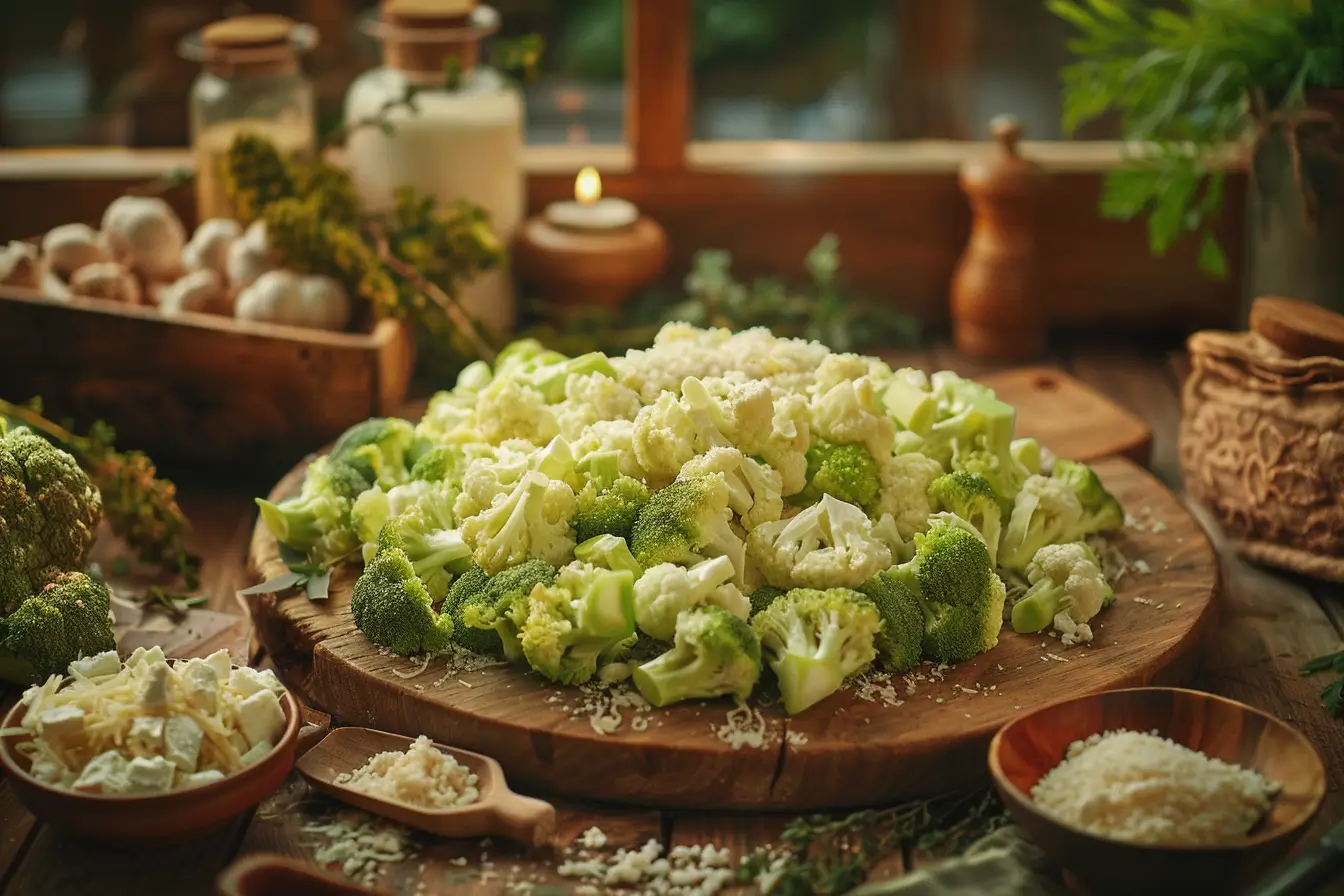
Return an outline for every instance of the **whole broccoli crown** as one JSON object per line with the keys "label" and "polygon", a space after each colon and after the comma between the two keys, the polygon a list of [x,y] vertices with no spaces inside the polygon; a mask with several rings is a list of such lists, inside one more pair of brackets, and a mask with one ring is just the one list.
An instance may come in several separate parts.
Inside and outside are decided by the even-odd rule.
{"label": "whole broccoli crown", "polygon": [[609,534],[628,539],[638,514],[650,498],[648,488],[641,482],[628,476],[620,476],[607,489],[599,489],[596,483],[590,481],[578,494],[576,511],[570,522],[575,528],[577,542],[581,543],[603,534]]}
{"label": "whole broccoli crown", "polygon": [[4,552],[0,570],[0,611],[9,611],[36,592],[55,572],[82,568],[102,515],[101,495],[72,456],[24,427],[0,435],[0,552]]}
{"label": "whole broccoli crown", "polygon": [[927,532],[915,534],[916,552],[915,560],[919,593],[925,600],[946,605],[957,605],[971,603],[982,599],[990,579],[995,576],[985,544],[971,532],[961,527],[938,521]]}
{"label": "whole broccoli crown", "polygon": [[0,646],[39,677],[64,673],[70,663],[80,658],[115,649],[115,640],[109,619],[110,597],[106,587],[83,573],[69,572],[59,574],[36,595],[23,602],[15,612],[0,620]]}
{"label": "whole broccoli crown", "polygon": [[786,593],[785,589],[763,584],[749,596],[750,608],[750,614],[749,618],[754,616],[766,608],[778,598]]}
{"label": "whole broccoli crown", "polygon": [[721,520],[731,494],[721,474],[678,479],[652,495],[637,517],[631,533],[631,547],[638,561],[646,568],[664,562],[683,562],[696,560],[696,551],[707,543],[711,526]]}
{"label": "whole broccoli crown", "polygon": [[404,551],[396,548],[379,551],[355,583],[350,606],[356,625],[372,642],[401,655],[435,654],[444,650],[450,642],[453,630],[453,621],[450,615],[434,613],[430,594],[415,573],[412,563]]}
{"label": "whole broccoli crown", "polygon": [[876,501],[880,485],[877,463],[865,447],[857,443],[837,445],[816,436],[806,451],[808,485],[798,494],[789,498],[793,504],[806,505],[819,501],[824,494],[829,494],[844,502],[868,508]]}
{"label": "whole broccoli crown", "polygon": [[490,579],[490,575],[477,565],[473,564],[454,580],[444,599],[442,607],[445,612],[452,611],[462,604],[467,598],[483,591]]}
{"label": "whole broccoli crown", "polygon": [[356,424],[345,431],[337,440],[331,452],[331,457],[355,467],[368,481],[388,485],[397,485],[408,477],[406,455],[416,438],[414,424],[401,418],[372,418]]}
{"label": "whole broccoli crown", "polygon": [[659,657],[643,664],[634,671],[634,682],[646,699],[655,706],[662,706],[688,699],[710,698],[730,693],[745,700],[759,679],[761,661],[759,640],[751,626],[728,611],[716,606],[700,606],[683,611],[677,619],[674,646]]}
{"label": "whole broccoli crown", "polygon": [[925,616],[918,597],[904,580],[880,572],[857,590],[872,601],[877,608],[882,621],[882,627],[876,638],[879,659],[889,672],[902,673],[918,665],[922,658],[922,646],[925,628]]}

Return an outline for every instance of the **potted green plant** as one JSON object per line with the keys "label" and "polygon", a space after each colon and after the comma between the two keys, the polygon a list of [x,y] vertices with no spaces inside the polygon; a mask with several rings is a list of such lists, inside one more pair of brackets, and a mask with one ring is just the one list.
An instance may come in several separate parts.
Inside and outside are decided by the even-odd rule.
{"label": "potted green plant", "polygon": [[1045,0],[1049,10],[1078,29],[1068,46],[1077,59],[1062,71],[1065,130],[1113,114],[1119,117],[1132,162],[1107,176],[1101,204],[1102,215],[1125,220],[1146,214],[1150,247],[1159,256],[1184,235],[1200,240],[1199,264],[1209,275],[1225,278],[1229,263],[1214,233],[1228,167],[1244,157],[1249,169],[1243,322],[1251,299],[1260,295],[1286,295],[1344,311],[1344,136],[1344,4],[1344,0],[1176,0],[1158,5],[1149,0]]}

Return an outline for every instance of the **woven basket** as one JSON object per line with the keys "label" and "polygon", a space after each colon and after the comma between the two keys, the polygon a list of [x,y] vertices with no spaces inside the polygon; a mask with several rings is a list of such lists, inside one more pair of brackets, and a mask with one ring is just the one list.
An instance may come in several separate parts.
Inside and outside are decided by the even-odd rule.
{"label": "woven basket", "polygon": [[1200,332],[1187,341],[1193,369],[1183,388],[1180,455],[1187,491],[1214,511],[1239,553],[1251,560],[1334,581],[1344,581],[1344,360],[1326,357],[1294,359],[1255,333]]}

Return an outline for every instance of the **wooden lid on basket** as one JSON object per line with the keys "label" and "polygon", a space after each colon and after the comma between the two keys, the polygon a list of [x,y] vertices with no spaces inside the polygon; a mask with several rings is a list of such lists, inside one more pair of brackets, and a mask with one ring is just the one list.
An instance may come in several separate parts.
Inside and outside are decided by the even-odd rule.
{"label": "wooden lid on basket", "polygon": [[298,56],[292,40],[296,22],[288,17],[277,15],[259,14],[233,17],[216,22],[202,29],[201,38],[207,69],[222,74],[246,73],[250,74],[283,73],[297,70]]}
{"label": "wooden lid on basket", "polygon": [[469,30],[477,7],[477,0],[385,0],[380,11],[384,25],[385,57],[387,66],[410,74],[441,75],[448,58],[456,59],[461,69],[466,72],[476,66],[479,55],[479,38]]}
{"label": "wooden lid on basket", "polygon": [[1254,301],[1250,313],[1250,329],[1276,345],[1287,354],[1300,358],[1321,357],[1344,358],[1344,316],[1316,305],[1295,299],[1262,296]]}

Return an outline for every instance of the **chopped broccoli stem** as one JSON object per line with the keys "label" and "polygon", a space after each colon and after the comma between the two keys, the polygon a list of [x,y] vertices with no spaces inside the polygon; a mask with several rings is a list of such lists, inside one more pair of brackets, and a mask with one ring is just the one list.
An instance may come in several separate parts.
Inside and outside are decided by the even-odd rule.
{"label": "chopped broccoli stem", "polygon": [[631,552],[624,538],[610,534],[601,534],[588,539],[577,545],[575,549],[575,560],[613,570],[628,570],[637,578],[643,573],[643,569]]}
{"label": "chopped broccoli stem", "polygon": [[1042,463],[1041,446],[1035,438],[1021,438],[1013,440],[1010,444],[1010,452],[1013,458],[1025,469],[1028,474],[1039,474],[1042,470]]}
{"label": "chopped broccoli stem", "polygon": [[759,677],[761,656],[759,639],[750,625],[720,607],[704,605],[685,610],[677,617],[674,646],[657,658],[641,665],[633,673],[634,684],[652,705],[660,707],[685,700],[731,695],[743,700],[749,696]]}
{"label": "chopped broccoli stem", "polygon": [[927,391],[922,390],[904,378],[895,378],[887,387],[883,395],[883,404],[888,415],[906,429],[920,436],[928,435],[935,421],[937,413],[937,400]]}

